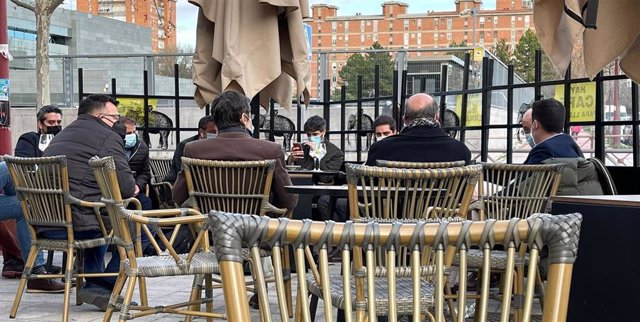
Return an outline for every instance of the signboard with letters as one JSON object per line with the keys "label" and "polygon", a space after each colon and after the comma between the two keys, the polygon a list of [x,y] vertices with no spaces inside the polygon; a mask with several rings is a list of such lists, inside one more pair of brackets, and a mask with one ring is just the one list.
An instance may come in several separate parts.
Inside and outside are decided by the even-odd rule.
{"label": "signboard with letters", "polygon": [[[481,126],[482,120],[482,96],[479,92],[475,94],[468,94],[467,103],[466,126]],[[458,115],[462,115],[462,95],[458,95],[456,99],[456,112]]]}
{"label": "signboard with letters", "polygon": [[[569,108],[570,112],[570,122],[584,122],[595,121],[595,82],[571,84],[570,91],[570,104]],[[556,85],[555,90],[555,99],[564,103],[564,85]]]}

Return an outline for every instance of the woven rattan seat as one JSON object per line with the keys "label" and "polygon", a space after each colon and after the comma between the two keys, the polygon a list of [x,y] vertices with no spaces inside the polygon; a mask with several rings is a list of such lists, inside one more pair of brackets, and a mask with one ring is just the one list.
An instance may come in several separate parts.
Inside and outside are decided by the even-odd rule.
{"label": "woven rattan seat", "polygon": [[380,160],[376,160],[376,166],[383,167],[391,168],[412,169],[436,169],[445,168],[458,167],[465,166],[466,162],[464,160],[444,162],[416,162],[398,161]]}
{"label": "woven rattan seat", "polygon": [[[412,289],[413,283],[410,275],[406,277],[398,277],[396,281],[396,304],[399,315],[410,315],[413,310],[413,291]],[[375,283],[376,305],[376,314],[381,316],[388,314],[389,301],[388,294],[389,294],[388,283]],[[421,294],[420,307],[422,312],[428,312],[434,305],[434,285],[423,280],[421,283]],[[345,308],[344,304],[345,298],[343,292],[343,283],[341,279],[331,279],[330,283],[331,293],[331,301],[335,307],[343,310]],[[312,275],[307,275],[307,280],[309,292],[316,294],[322,294],[322,290],[320,286]],[[352,307],[361,306],[366,310],[366,301],[362,303],[357,303],[355,299],[356,295],[356,291],[355,279],[351,278],[352,302]]]}
{"label": "woven rattan seat", "polygon": [[216,257],[212,251],[197,253],[191,258],[188,265],[186,265],[188,254],[178,254],[179,262],[185,263],[185,265],[177,265],[173,257],[169,256],[152,256],[142,257],[137,259],[137,267],[134,272],[129,259],[124,260],[121,265],[127,275],[131,276],[136,275],[148,277],[173,276],[182,275],[209,274],[219,274],[219,266]]}
{"label": "woven rattan seat", "polygon": [[[493,251],[491,255],[491,269],[494,271],[505,271],[507,264],[507,256],[506,252],[500,251]],[[469,249],[467,255],[467,264],[469,268],[479,268],[483,266],[483,255],[481,250],[477,249]],[[528,254],[525,254],[524,257],[518,256],[515,257],[515,266],[524,266],[528,261]],[[453,265],[455,266],[459,266],[459,255],[454,256]]]}
{"label": "woven rattan seat", "polygon": [[[466,285],[462,280],[458,292],[447,296],[445,292],[447,268],[446,259],[448,253],[460,254],[460,267],[455,269],[462,276],[466,275],[466,250],[475,247],[483,249],[491,256],[492,245],[499,244],[506,247],[510,265],[514,262],[515,250],[524,241],[528,241],[531,262],[535,265],[539,259],[539,250],[545,247],[549,249],[549,277],[547,285],[547,300],[549,304],[544,306],[542,322],[564,322],[566,318],[571,271],[576,258],[581,215],[577,214],[561,215],[536,214],[525,219],[514,218],[508,221],[462,222],[427,223],[420,220],[414,223],[353,223],[317,222],[215,212],[207,216],[214,239],[213,243],[220,264],[223,289],[229,321],[251,321],[243,271],[242,246],[248,244],[254,258],[258,257],[257,249],[265,244],[270,245],[276,268],[282,266],[281,251],[291,246],[295,249],[295,262],[298,272],[304,271],[305,264],[313,264],[314,260],[306,246],[313,246],[319,250],[318,265],[312,265],[311,274],[297,274],[297,300],[294,320],[308,322],[312,319],[307,296],[309,291],[320,292],[324,302],[324,321],[335,321],[334,307],[344,308],[345,321],[375,321],[377,316],[387,314],[390,321],[397,321],[399,316],[410,315],[422,321],[485,321],[489,314],[489,291],[482,290],[478,295],[478,303],[474,311],[467,311],[468,295]],[[268,296],[266,288],[260,283],[257,290],[264,321],[290,321],[282,272],[276,269],[276,296]],[[522,297],[522,313],[520,318],[513,316],[512,297],[513,278],[509,274],[500,287],[504,295],[496,310],[491,309],[491,319],[498,313],[502,321],[527,320],[531,317],[534,293],[533,285],[529,283]],[[413,268],[408,277],[397,277],[394,273],[380,279],[375,276],[377,254],[374,249],[383,249],[384,256],[393,259],[398,248],[411,249],[409,266]],[[337,276],[330,274],[327,252],[328,247],[339,247],[343,256],[342,275]],[[421,255],[428,250],[433,251],[433,272],[422,271]],[[361,253],[355,249],[364,250],[363,268],[351,270],[351,255]],[[458,312],[466,312],[474,315],[468,319],[463,316],[451,316]],[[398,267],[392,260],[387,265],[392,272]],[[483,285],[488,285],[489,273],[482,276]],[[256,267],[258,276],[262,275],[262,267]],[[447,298],[452,301],[446,311]],[[274,297],[278,303],[269,303]],[[405,297],[413,300],[406,303]]]}

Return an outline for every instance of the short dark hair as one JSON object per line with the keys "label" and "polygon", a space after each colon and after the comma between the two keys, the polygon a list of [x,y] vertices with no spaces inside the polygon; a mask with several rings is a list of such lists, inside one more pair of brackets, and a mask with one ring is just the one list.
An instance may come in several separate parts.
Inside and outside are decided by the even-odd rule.
{"label": "short dark hair", "polygon": [[44,105],[38,112],[36,116],[37,116],[37,120],[39,123],[43,123],[46,119],[46,115],[50,113],[56,113],[62,115],[63,114],[60,108],[57,107],[52,105]]}
{"label": "short dark hair", "polygon": [[563,132],[566,114],[564,105],[556,99],[550,98],[547,99],[536,101],[532,104],[532,121],[537,120],[540,125],[546,132],[559,133]]}
{"label": "short dark hair", "polygon": [[78,110],[78,115],[85,114],[90,114],[103,110],[107,103],[111,103],[117,106],[119,102],[115,100],[115,99],[108,95],[100,94],[96,94],[94,95],[90,95],[84,98],[80,103]]}
{"label": "short dark hair", "polygon": [[315,115],[313,116],[312,116],[308,119],[307,120],[304,125],[304,132],[308,133],[313,132],[326,130],[326,122],[322,117]]}
{"label": "short dark hair", "polygon": [[215,123],[219,130],[221,130],[232,127],[238,127],[243,125],[240,121],[243,113],[247,113],[249,116],[250,110],[249,101],[247,97],[234,91],[227,91],[218,96],[211,104],[212,110],[212,115]]}
{"label": "short dark hair", "polygon": [[214,123],[215,125],[215,122],[213,118],[213,115],[206,115],[199,120],[198,124],[198,128],[202,130],[206,130],[207,124],[210,123]]}
{"label": "short dark hair", "polygon": [[395,131],[396,129],[396,122],[391,116],[383,114],[376,118],[373,124],[374,131],[376,127],[383,125],[389,125],[391,131]]}
{"label": "short dark hair", "polygon": [[121,116],[119,120],[125,125],[131,125],[136,126],[136,121],[131,118],[125,116]]}

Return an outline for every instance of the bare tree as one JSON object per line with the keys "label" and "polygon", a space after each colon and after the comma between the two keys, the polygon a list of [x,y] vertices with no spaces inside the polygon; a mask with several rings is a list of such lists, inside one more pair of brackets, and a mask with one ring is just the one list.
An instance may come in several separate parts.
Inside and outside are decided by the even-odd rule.
{"label": "bare tree", "polygon": [[161,52],[163,54],[167,54],[167,56],[160,56],[156,58],[156,73],[160,75],[173,77],[175,73],[174,70],[174,65],[178,63],[179,69],[179,78],[192,78],[193,64],[193,56],[194,48],[190,45],[181,45],[174,49],[168,49]]}
{"label": "bare tree", "polygon": [[65,0],[10,0],[16,5],[34,12],[36,20],[36,33],[37,37],[36,48],[36,77],[37,81],[36,92],[36,106],[39,108],[50,103],[49,73],[49,33],[52,14]]}

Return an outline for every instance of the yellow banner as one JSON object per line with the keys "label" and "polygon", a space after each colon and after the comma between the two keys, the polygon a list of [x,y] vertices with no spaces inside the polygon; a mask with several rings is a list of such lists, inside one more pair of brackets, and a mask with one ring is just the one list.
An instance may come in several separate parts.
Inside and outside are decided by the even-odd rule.
{"label": "yellow banner", "polygon": [[473,53],[473,61],[476,62],[480,62],[483,60],[484,54],[484,48],[482,47],[475,47]]}
{"label": "yellow banner", "polygon": [[[119,103],[118,108],[120,115],[126,116],[138,121],[143,117],[144,113],[143,104],[144,106],[144,99],[140,98],[117,98]],[[148,103],[150,110],[154,109],[157,105],[157,99],[149,99]]]}
{"label": "yellow banner", "polygon": [[[481,126],[482,118],[482,101],[481,103],[482,95],[479,93],[475,94],[468,94],[467,103],[466,126]],[[462,95],[458,95],[456,99],[456,112],[458,115],[462,115]]]}
{"label": "yellow banner", "polygon": [[[570,122],[582,122],[595,121],[595,82],[588,82],[590,83],[571,84],[571,94],[569,110],[570,108]],[[564,85],[556,85],[555,90],[555,99],[564,103]]]}

